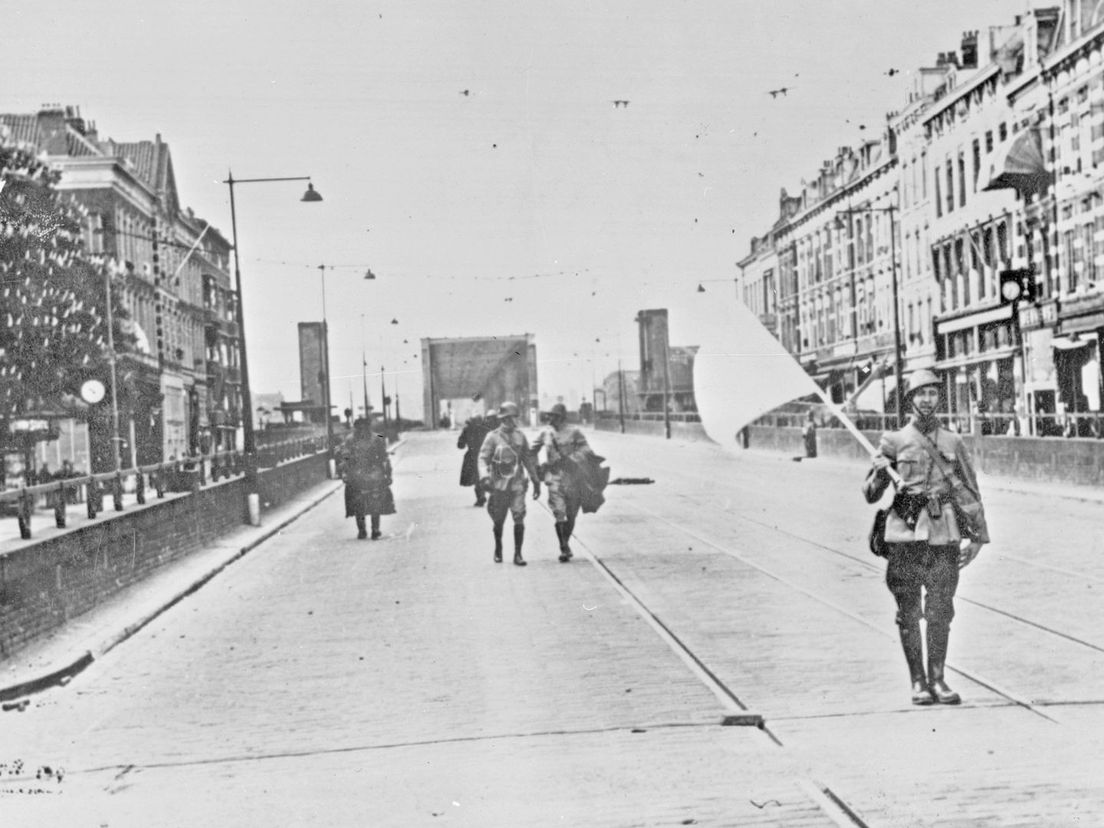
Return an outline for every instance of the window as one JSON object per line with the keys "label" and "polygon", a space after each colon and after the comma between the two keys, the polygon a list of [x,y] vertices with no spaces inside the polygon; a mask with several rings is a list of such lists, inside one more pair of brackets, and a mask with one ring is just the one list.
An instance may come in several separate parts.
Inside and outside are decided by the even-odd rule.
{"label": "window", "polygon": [[1082,240],[1079,252],[1082,262],[1082,273],[1086,281],[1095,281],[1097,277],[1097,269],[1094,256],[1095,244],[1095,227],[1091,221],[1082,225]]}
{"label": "window", "polygon": [[972,143],[973,185],[972,183],[972,192],[976,193],[978,189],[978,181],[981,170],[981,158],[980,143],[978,139],[974,139]]}
{"label": "window", "polygon": [[953,163],[951,159],[946,160],[946,201],[945,206],[948,213],[952,212],[954,208],[954,184]]}
{"label": "window", "polygon": [[943,215],[942,202],[940,180],[938,174],[934,178],[934,195],[936,216],[939,217]]}
{"label": "window", "polygon": [[987,154],[992,153],[994,145],[993,133],[991,130],[985,132],[984,138],[985,142],[985,151]]}
{"label": "window", "polygon": [[1104,272],[1104,216],[1098,216],[1095,220],[1095,231],[1093,244],[1091,248],[1093,252],[1091,261],[1092,273],[1091,279],[1098,280]]}
{"label": "window", "polygon": [[997,241],[998,249],[997,253],[999,262],[1003,264],[1009,261],[1009,251],[1007,229],[1007,224],[1003,221],[997,222]]}
{"label": "window", "polygon": [[966,202],[966,183],[967,179],[966,174],[965,156],[960,152],[957,156],[959,192],[959,206],[965,206]]}
{"label": "window", "polygon": [[1063,240],[1062,247],[1067,264],[1067,291],[1073,291],[1078,286],[1078,271],[1080,263],[1076,260],[1074,236],[1074,230],[1068,230],[1063,233]]}

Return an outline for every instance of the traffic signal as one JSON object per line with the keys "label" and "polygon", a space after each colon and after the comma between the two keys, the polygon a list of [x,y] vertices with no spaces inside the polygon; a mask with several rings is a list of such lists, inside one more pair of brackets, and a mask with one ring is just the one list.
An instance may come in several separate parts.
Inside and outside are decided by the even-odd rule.
{"label": "traffic signal", "polygon": [[999,275],[999,293],[1002,304],[1016,304],[1020,302],[1034,302],[1036,298],[1036,287],[1035,274],[1033,268],[1020,268],[1001,271]]}

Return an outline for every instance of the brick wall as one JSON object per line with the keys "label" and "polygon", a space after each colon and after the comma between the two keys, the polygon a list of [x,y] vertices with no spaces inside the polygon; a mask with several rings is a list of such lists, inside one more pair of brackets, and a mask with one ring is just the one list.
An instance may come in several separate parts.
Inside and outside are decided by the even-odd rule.
{"label": "brick wall", "polygon": [[[0,661],[8,657],[28,643],[91,608],[115,592],[142,579],[162,565],[203,548],[244,524],[247,518],[244,478],[236,478],[211,485],[197,492],[148,502],[145,506],[134,506],[121,513],[103,512],[96,522],[0,555]],[[326,455],[320,453],[259,472],[259,483],[262,511],[276,507],[326,478]]]}

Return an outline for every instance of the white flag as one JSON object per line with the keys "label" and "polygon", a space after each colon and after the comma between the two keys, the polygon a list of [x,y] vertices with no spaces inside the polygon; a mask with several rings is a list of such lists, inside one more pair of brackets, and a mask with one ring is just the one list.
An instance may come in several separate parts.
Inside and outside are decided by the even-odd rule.
{"label": "white flag", "polygon": [[710,438],[724,447],[735,446],[737,432],[762,415],[784,403],[820,391],[816,383],[742,302],[726,299],[721,303],[714,298],[694,315],[702,344],[695,357],[693,373],[695,396],[703,427]]}

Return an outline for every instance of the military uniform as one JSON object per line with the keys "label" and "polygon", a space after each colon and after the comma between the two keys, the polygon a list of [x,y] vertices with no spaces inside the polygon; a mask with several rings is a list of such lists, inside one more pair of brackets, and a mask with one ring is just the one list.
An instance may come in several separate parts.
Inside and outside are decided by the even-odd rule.
{"label": "military uniform", "polygon": [[555,517],[555,526],[561,552],[559,561],[566,562],[574,556],[569,545],[582,500],[576,468],[591,452],[587,439],[578,427],[566,422],[566,408],[558,403],[553,409],[553,421],[542,430],[535,447],[535,451],[545,450],[546,463],[542,466],[543,480],[548,490],[548,504]]}
{"label": "military uniform", "polygon": [[[896,621],[913,685],[914,704],[957,703],[960,698],[944,682],[944,668],[951,622],[955,614],[953,600],[959,580],[961,542],[989,543],[988,528],[980,501],[975,471],[962,437],[942,427],[934,416],[915,416],[905,427],[882,436],[877,452],[900,477],[894,501],[885,521],[885,540],[888,548],[886,582],[897,603]],[[868,503],[877,502],[892,481],[888,470],[873,468],[862,487]],[[926,619],[927,669],[925,673],[919,620]],[[934,374],[922,371],[925,386],[939,383]],[[955,505],[964,506],[968,500],[970,508],[968,517]],[[913,383],[909,395],[924,386]]]}
{"label": "military uniform", "polygon": [[492,519],[495,544],[494,560],[499,563],[502,558],[502,533],[507,511],[512,515],[515,545],[514,564],[521,566],[527,565],[522,556],[526,507],[525,498],[530,477],[534,482],[535,496],[539,494],[539,479],[527,438],[515,425],[512,418],[517,417],[517,407],[511,403],[504,403],[499,411],[499,418],[511,418],[487,435],[480,450],[478,462],[481,484],[487,492],[487,509]]}

